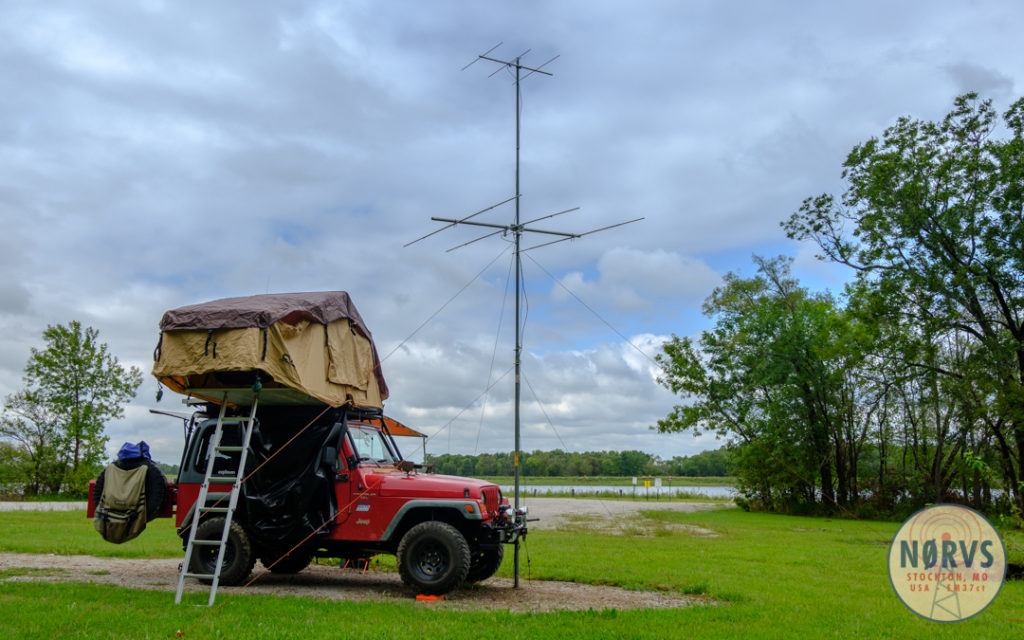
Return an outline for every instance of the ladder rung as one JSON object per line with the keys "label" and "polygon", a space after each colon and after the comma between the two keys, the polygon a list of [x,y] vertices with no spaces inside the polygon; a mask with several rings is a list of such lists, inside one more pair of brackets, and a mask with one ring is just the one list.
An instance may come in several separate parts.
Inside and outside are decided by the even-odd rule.
{"label": "ladder rung", "polygon": [[[225,392],[215,430],[215,447],[207,461],[206,472],[195,507],[195,518],[197,522],[201,514],[214,513],[224,513],[224,527],[221,539],[215,540],[196,539],[197,526],[191,526],[186,549],[185,560],[180,571],[175,599],[176,604],[180,603],[186,578],[195,578],[205,581],[210,581],[209,606],[213,605],[223,564],[225,552],[224,538],[229,535],[236,502],[239,496],[236,490],[243,480],[243,474],[246,467],[246,459],[255,423],[258,395],[254,397],[249,416],[225,417],[228,396]],[[218,549],[214,573],[192,573],[187,571],[197,547]],[[241,423],[243,432],[241,445],[220,445],[221,437],[225,433],[222,428],[225,423]],[[234,469],[229,468],[215,471],[215,460],[212,454],[221,452],[238,453],[238,462]],[[205,506],[209,497],[222,499],[229,496],[229,507]],[[220,491],[209,494],[210,484],[234,484],[232,488],[226,492]]]}

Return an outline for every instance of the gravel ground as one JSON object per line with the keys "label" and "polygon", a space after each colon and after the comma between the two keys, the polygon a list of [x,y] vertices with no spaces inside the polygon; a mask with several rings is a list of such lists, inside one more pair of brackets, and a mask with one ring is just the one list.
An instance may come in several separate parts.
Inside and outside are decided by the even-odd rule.
{"label": "gravel ground", "polygon": [[[528,567],[522,561],[520,588],[514,589],[512,579],[492,578],[478,585],[457,590],[447,595],[444,601],[424,602],[416,605],[458,610],[498,609],[519,612],[602,609],[670,608],[712,603],[707,598],[647,591],[631,591],[613,587],[528,579]],[[0,553],[0,580],[66,581],[89,582],[138,589],[151,589],[173,593],[177,585],[177,569],[181,559],[133,559]],[[344,601],[414,601],[416,593],[405,586],[396,573],[371,570],[365,573],[316,564],[296,575],[285,576],[262,572],[262,567],[257,563],[254,582],[246,587],[219,587],[218,599],[241,593],[278,595]],[[718,503],[621,501],[561,498],[533,498],[523,502],[530,508],[529,517],[541,520],[529,523],[532,529],[584,526],[588,529],[616,532],[623,523],[643,523],[636,515],[645,509],[668,509],[687,512],[717,508]],[[208,592],[208,588],[190,579],[187,583],[187,591]],[[713,535],[713,532],[690,527],[695,535]],[[75,503],[3,503],[14,504],[59,505]],[[505,562],[512,562],[510,552]]]}
{"label": "gravel ground", "polygon": [[16,502],[4,501],[0,503],[0,512],[5,511],[71,511],[80,510],[85,511],[87,508],[87,502],[34,502],[30,501]]}
{"label": "gravel ground", "polygon": [[522,502],[528,509],[529,519],[539,518],[538,522],[530,522],[530,529],[552,529],[568,524],[592,518],[599,523],[603,520],[613,522],[617,519],[634,519],[639,512],[649,510],[668,510],[682,512],[694,512],[731,506],[731,503],[719,502],[698,502],[655,500],[612,500],[569,498],[530,498]]}

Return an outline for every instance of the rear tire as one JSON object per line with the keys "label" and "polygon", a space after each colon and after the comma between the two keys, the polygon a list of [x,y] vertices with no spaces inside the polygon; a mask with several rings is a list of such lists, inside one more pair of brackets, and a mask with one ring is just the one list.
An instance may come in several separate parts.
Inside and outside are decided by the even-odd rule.
{"label": "rear tire", "polygon": [[[229,586],[243,585],[253,570],[255,560],[252,545],[243,527],[236,522],[232,521],[224,555],[223,565],[220,575],[219,584]],[[201,574],[214,574],[218,550],[217,546],[193,546],[190,572]],[[221,540],[225,519],[221,517],[212,517],[201,522],[196,532],[196,540]],[[207,584],[212,583],[212,578],[201,578],[200,581]]]}
{"label": "rear tire", "polygon": [[439,521],[425,521],[411,528],[402,539],[397,550],[398,570],[403,582],[420,593],[427,594],[444,594],[456,588],[465,581],[470,565],[470,552],[468,544],[462,534],[453,526]]}

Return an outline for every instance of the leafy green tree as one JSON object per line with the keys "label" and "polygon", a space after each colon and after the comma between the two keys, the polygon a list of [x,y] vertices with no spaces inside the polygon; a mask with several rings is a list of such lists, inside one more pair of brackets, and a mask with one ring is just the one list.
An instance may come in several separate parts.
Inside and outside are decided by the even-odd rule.
{"label": "leafy green tree", "polygon": [[83,328],[79,322],[73,321],[66,325],[48,326],[43,333],[45,347],[41,350],[33,348],[25,368],[24,389],[8,397],[5,403],[0,435],[18,442],[32,461],[29,489],[55,491],[66,485],[72,493],[82,493],[105,456],[105,446],[108,440],[103,431],[106,422],[124,416],[124,406],[133,398],[143,376],[137,367],[124,368],[108,350],[107,345],[98,341],[98,332],[90,327]]}
{"label": "leafy green tree", "polygon": [[618,473],[615,475],[624,476],[639,476],[646,472],[650,458],[650,455],[641,451],[633,450],[619,452]]}
{"label": "leafy green tree", "polygon": [[968,381],[976,390],[958,389],[962,397],[988,398],[981,407],[973,403],[974,419],[985,425],[996,447],[1006,486],[1016,491],[1017,504],[1024,508],[1024,495],[1018,487],[1024,476],[1024,250],[1024,99],[1016,101],[1002,116],[1008,138],[994,139],[1001,123],[990,102],[970,93],[956,98],[953,109],[941,122],[927,122],[904,117],[877,137],[855,147],[843,166],[847,189],[840,199],[828,194],[808,198],[784,226],[790,238],[813,240],[822,249],[823,257],[854,269],[860,288],[871,292],[892,321],[912,325],[932,342],[964,337],[963,356],[958,369],[936,368],[926,349],[907,354],[910,367],[933,369],[949,380]]}
{"label": "leafy green tree", "polygon": [[0,422],[0,436],[12,440],[21,453],[20,460],[16,460],[18,480],[24,482],[26,492],[33,495],[41,493],[58,493],[64,481],[65,468],[61,461],[60,450],[62,435],[56,420],[46,408],[31,400],[25,390],[7,397],[4,407],[3,418]]}
{"label": "leafy green tree", "polygon": [[13,443],[0,441],[0,495],[13,493],[17,487],[25,478],[26,461],[24,450]]}
{"label": "leafy green tree", "polygon": [[663,368],[662,384],[686,400],[657,424],[660,431],[701,433],[710,431],[740,444],[735,461],[740,482],[768,507],[784,509],[803,503],[815,503],[819,494],[828,508],[854,500],[858,446],[864,435],[852,427],[856,395],[850,373],[857,368],[858,350],[852,344],[854,333],[829,296],[808,294],[789,274],[789,260],[755,258],[760,275],[746,280],[730,273],[704,304],[704,313],[715,320],[713,328],[703,333],[697,341],[676,337],[664,345],[659,361]]}
{"label": "leafy green tree", "polygon": [[730,476],[733,472],[732,454],[726,446],[715,450],[704,451],[694,455],[682,457],[677,456],[663,464],[665,475],[694,477],[721,476]]}

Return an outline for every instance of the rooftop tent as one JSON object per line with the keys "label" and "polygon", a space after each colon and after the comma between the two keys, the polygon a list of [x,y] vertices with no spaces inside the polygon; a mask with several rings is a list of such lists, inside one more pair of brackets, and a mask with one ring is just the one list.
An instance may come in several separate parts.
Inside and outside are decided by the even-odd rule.
{"label": "rooftop tent", "polygon": [[256,381],[261,383],[260,403],[264,405],[300,405],[326,403],[333,406],[346,405],[380,408],[389,394],[372,336],[345,291],[261,295],[229,298],[183,307],[166,312],[160,322],[161,336],[154,353],[153,374],[161,383],[174,391],[214,403],[249,404]]}

